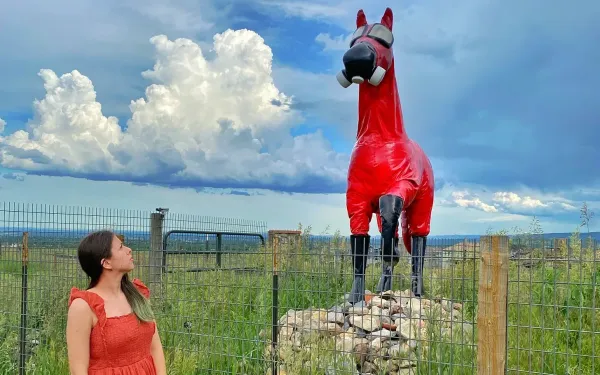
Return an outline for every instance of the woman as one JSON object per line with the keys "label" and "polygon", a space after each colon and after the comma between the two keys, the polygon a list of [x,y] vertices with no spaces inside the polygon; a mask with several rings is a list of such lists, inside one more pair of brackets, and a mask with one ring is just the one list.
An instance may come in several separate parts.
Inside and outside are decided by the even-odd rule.
{"label": "woman", "polygon": [[127,274],[134,268],[132,250],[123,244],[119,238],[111,231],[99,231],[88,235],[81,242],[78,248],[78,257],[81,267],[91,279],[89,286],[85,291],[72,287],[69,303],[66,334],[70,375],[166,375],[166,368],[164,355],[155,320],[149,301],[149,289],[138,279],[130,281]]}

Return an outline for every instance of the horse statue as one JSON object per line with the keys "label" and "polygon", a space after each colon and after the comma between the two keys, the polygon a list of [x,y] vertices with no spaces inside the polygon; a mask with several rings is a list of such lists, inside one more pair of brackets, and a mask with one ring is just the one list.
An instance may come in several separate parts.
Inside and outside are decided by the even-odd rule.
{"label": "horse statue", "polygon": [[365,302],[365,275],[367,254],[370,244],[369,227],[374,212],[381,237],[381,249],[383,257],[382,274],[376,289],[376,294],[391,290],[393,269],[398,263],[400,254],[398,250],[399,237],[398,228],[401,223],[403,244],[411,257],[411,287],[413,295],[420,297],[423,293],[423,263],[430,227],[431,214],[434,198],[434,176],[430,161],[420,146],[406,135],[396,79],[393,52],[393,12],[387,7],[380,22],[369,24],[362,9],[358,11],[356,19],[356,30],[352,36],[349,48],[343,56],[344,68],[335,76],[342,87],[347,88],[354,83],[359,85],[357,136],[349,164],[346,206],[350,222],[354,280],[348,300],[352,305]]}

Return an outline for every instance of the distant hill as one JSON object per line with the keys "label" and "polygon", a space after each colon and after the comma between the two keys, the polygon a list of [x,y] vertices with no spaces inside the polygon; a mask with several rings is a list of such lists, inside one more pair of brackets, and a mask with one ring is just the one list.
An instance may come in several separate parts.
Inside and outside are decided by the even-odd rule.
{"label": "distant hill", "polygon": [[[450,246],[465,240],[470,241],[478,241],[483,234],[472,234],[466,235],[432,235],[428,237],[428,243],[432,246]],[[546,233],[542,235],[545,241],[550,241],[556,238],[571,238],[572,234],[567,232],[563,233],[557,233]],[[327,242],[331,240],[333,236],[331,235],[311,235],[311,243],[316,244],[320,242]],[[381,237],[379,234],[371,236],[371,246],[377,248],[380,246],[380,241]],[[594,240],[600,242],[600,232],[591,232],[590,235]],[[580,237],[583,242],[588,239],[588,233],[581,233]],[[518,235],[512,234],[508,234],[509,238],[514,238]],[[349,235],[344,237],[348,239]]]}
{"label": "distant hill", "polygon": [[[433,235],[428,237],[434,240],[461,240],[465,239],[470,240],[478,240],[483,234],[472,234],[470,235]],[[566,232],[563,233],[559,232],[554,233],[544,233],[542,237],[546,240],[551,240],[557,238],[571,238],[572,233]],[[593,239],[600,242],[600,232],[590,232],[589,236]],[[580,233],[580,237],[583,241],[588,238],[588,233]],[[507,234],[511,238],[517,237],[517,234]]]}
{"label": "distant hill", "polygon": [[[546,233],[548,234],[544,234],[544,238],[550,239],[557,238],[570,238],[572,234],[573,233]],[[589,235],[590,236],[596,241],[600,241],[600,232],[590,232],[588,236],[588,233],[581,232],[580,235],[581,239],[587,239]]]}
{"label": "distant hill", "polygon": [[[471,235],[433,235],[428,237],[434,239],[479,239],[483,234],[476,234]],[[543,233],[543,238],[548,240],[556,238],[570,238],[573,234],[569,232],[560,233],[562,232],[557,232],[555,233]],[[598,241],[600,241],[600,232],[590,232],[589,236]],[[580,235],[581,239],[588,239],[588,233],[581,232]],[[515,237],[518,235],[512,234],[508,234],[509,237]]]}
{"label": "distant hill", "polygon": [[[35,240],[36,238],[57,239],[66,237],[70,239],[80,239],[89,232],[84,229],[69,229],[66,233],[64,229],[46,229],[21,227],[21,228],[14,227],[8,228],[0,227],[0,237],[19,237],[23,231],[29,231],[31,240]],[[431,235],[427,238],[432,242],[454,243],[464,240],[477,240],[484,234],[466,234],[462,235]],[[148,230],[126,230],[120,232],[127,238],[145,239],[149,236]],[[544,233],[543,236],[545,240],[551,240],[555,238],[570,238],[572,234],[568,232],[557,232],[555,233]],[[310,239],[315,242],[326,241],[330,241],[334,235],[321,235],[313,234]],[[600,232],[591,232],[590,235],[594,240],[600,242]],[[371,236],[371,243],[374,244],[380,242],[380,234]],[[588,233],[581,233],[580,236],[583,241],[588,238]],[[268,233],[261,233],[266,240]],[[508,237],[513,237],[518,236],[510,233]],[[190,238],[191,242],[198,239]],[[350,236],[341,236],[347,239]]]}
{"label": "distant hill", "polygon": [[[483,234],[463,234],[461,235],[431,235],[427,237],[431,239],[442,240],[442,239],[449,240],[479,239]],[[545,239],[564,238],[570,238],[572,234],[567,232],[563,233],[544,233],[543,236]],[[334,236],[330,235],[312,235],[311,237],[315,239],[328,239]],[[600,241],[600,232],[591,232],[590,234],[592,238]],[[588,237],[588,233],[581,233],[581,238],[583,239]],[[372,235],[372,238],[378,238],[381,236],[379,235]],[[508,233],[509,237],[513,237],[518,236],[513,234],[509,234]]]}

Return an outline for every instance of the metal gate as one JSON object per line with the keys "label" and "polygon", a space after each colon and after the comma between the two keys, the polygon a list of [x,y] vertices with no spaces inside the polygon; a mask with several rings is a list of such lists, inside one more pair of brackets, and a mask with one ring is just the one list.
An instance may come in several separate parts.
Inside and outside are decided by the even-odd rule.
{"label": "metal gate", "polygon": [[[265,240],[263,235],[259,233],[241,232],[206,231],[193,230],[170,230],[163,236],[162,251],[162,269],[163,273],[167,272],[171,272],[167,267],[167,259],[168,255],[216,255],[216,267],[200,267],[187,269],[186,272],[195,272],[212,271],[218,269],[224,269],[222,266],[223,244],[223,236],[235,236],[242,237],[259,238],[263,247],[265,246]],[[209,248],[208,239],[205,241],[205,250],[168,250],[168,243],[169,237],[174,234],[183,234],[212,235],[216,236],[216,245],[214,249]],[[253,268],[241,267],[237,267],[233,268],[226,268],[226,270],[250,270]]]}

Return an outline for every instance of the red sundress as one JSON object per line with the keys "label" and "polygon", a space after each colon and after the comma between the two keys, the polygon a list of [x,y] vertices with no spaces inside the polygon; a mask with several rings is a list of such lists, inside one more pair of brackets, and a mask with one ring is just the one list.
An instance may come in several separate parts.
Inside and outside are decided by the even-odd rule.
{"label": "red sundress", "polygon": [[[156,370],[150,349],[153,336],[155,332],[155,323],[139,323],[134,313],[112,317],[106,317],[104,306],[104,301],[98,294],[85,290],[80,290],[72,287],[68,305],[70,306],[74,299],[81,298],[87,302],[97,317],[97,323],[92,329],[90,339],[90,358],[88,375],[156,375]],[[148,298],[150,294],[149,289],[138,279],[132,279],[133,283],[142,294]]]}

